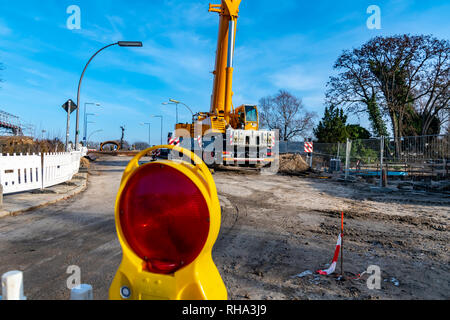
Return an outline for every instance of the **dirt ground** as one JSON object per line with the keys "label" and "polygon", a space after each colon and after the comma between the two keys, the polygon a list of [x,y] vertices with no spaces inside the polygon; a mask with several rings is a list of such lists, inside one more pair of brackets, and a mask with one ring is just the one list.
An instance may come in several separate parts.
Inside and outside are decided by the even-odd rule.
{"label": "dirt ground", "polygon": [[[448,195],[398,191],[390,194],[373,192],[364,183],[346,184],[325,180],[299,177],[217,172],[215,176],[223,212],[222,230],[214,251],[215,260],[223,276],[232,299],[450,299],[449,230],[450,199]],[[340,211],[345,212],[344,259],[345,281],[337,281],[336,276],[309,275],[304,277],[292,277],[307,270],[314,271],[328,267],[331,262],[340,228]],[[356,275],[366,271],[369,265],[380,266],[382,279],[380,290],[369,290],[367,284],[368,274],[357,280]],[[335,271],[340,272],[340,263]]]}
{"label": "dirt ground", "polygon": [[[449,225],[450,197],[445,195],[400,191],[389,194],[370,192],[367,186],[359,183],[346,185],[342,183],[312,178],[285,176],[265,176],[254,173],[230,172],[216,172],[214,175],[222,208],[222,227],[213,252],[213,257],[228,289],[230,299],[450,299],[449,246]],[[121,249],[117,239],[114,221],[114,203],[122,173],[130,158],[116,157],[104,157],[91,164],[88,189],[71,199],[18,216],[0,219],[0,274],[12,270],[22,270],[24,274],[24,291],[29,300],[51,299],[69,299],[69,291],[66,286],[68,265],[78,265],[81,269],[81,281],[93,285],[95,299],[107,299],[109,287],[121,260]],[[340,225],[340,210],[345,211],[344,266],[349,281],[336,281],[335,276],[310,275],[300,278],[291,278],[307,270],[315,271],[331,263]],[[369,290],[366,285],[366,276],[359,280],[351,280],[358,274],[366,270],[369,265],[378,265],[382,273],[381,290]]]}

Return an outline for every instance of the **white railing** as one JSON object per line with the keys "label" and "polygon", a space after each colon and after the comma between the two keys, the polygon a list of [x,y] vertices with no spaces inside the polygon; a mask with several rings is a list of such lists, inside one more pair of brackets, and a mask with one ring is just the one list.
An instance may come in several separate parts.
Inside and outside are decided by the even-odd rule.
{"label": "white railing", "polygon": [[85,150],[80,151],[75,151],[64,153],[56,153],[24,155],[0,155],[0,183],[3,187],[3,194],[7,194],[46,188],[46,187],[53,186],[71,180],[75,174],[79,172],[80,158],[85,154]]}

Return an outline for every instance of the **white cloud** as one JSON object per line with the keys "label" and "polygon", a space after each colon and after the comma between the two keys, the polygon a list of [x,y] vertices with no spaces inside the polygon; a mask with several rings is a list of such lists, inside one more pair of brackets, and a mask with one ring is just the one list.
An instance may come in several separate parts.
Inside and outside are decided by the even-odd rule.
{"label": "white cloud", "polygon": [[9,28],[8,27],[1,19],[0,21],[0,36],[8,36],[12,34],[12,30]]}
{"label": "white cloud", "polygon": [[[72,32],[79,34],[87,39],[95,41],[103,44],[106,43],[110,43],[120,41],[123,37],[122,33],[117,30],[117,28],[113,27],[113,31],[109,28],[99,26],[94,24],[95,25],[90,25],[86,27],[83,26],[81,30],[72,30]],[[66,28],[66,26],[61,26],[62,28]]]}
{"label": "white cloud", "polygon": [[107,19],[114,28],[120,27],[124,27],[125,25],[124,21],[121,17],[117,16],[106,16]]}
{"label": "white cloud", "polygon": [[23,68],[21,69],[25,72],[41,78],[46,79],[50,79],[51,77],[50,78],[49,74],[36,70],[38,69],[28,68]]}
{"label": "white cloud", "polygon": [[304,71],[303,66],[297,65],[291,67],[277,72],[271,75],[271,79],[272,83],[277,87],[290,90],[302,91],[309,90],[320,89],[322,84],[321,80],[316,76]]}

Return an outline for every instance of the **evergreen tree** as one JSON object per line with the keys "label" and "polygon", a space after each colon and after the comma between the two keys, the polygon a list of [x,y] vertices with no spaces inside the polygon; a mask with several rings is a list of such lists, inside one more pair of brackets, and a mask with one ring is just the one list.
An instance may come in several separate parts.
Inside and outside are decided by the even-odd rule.
{"label": "evergreen tree", "polygon": [[314,133],[319,143],[330,143],[345,142],[347,138],[352,140],[369,139],[371,136],[370,132],[366,129],[357,124],[346,125],[347,117],[342,109],[332,105],[331,107],[326,107],[323,119],[319,122],[318,126],[314,129]]}
{"label": "evergreen tree", "polygon": [[331,143],[342,142],[346,141],[348,135],[346,129],[346,125],[347,117],[344,113],[343,109],[341,109],[333,105],[329,106],[331,107],[326,107],[323,119],[319,122],[318,126],[314,129],[314,133],[319,143]]}
{"label": "evergreen tree", "polygon": [[347,125],[346,128],[347,135],[349,139],[353,140],[370,139],[371,137],[371,135],[369,131],[361,126],[356,124],[351,124],[353,125]]}

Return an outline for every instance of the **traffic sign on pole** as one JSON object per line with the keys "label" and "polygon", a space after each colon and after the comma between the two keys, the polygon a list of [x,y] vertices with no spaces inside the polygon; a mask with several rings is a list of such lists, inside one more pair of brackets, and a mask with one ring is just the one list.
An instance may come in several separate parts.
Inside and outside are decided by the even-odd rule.
{"label": "traffic sign on pole", "polygon": [[70,113],[73,113],[78,108],[76,104],[75,104],[70,98],[67,102],[62,105],[62,108],[67,112],[69,112],[70,109]]}
{"label": "traffic sign on pole", "polygon": [[62,107],[67,113],[66,132],[65,146],[65,150],[66,152],[68,151],[68,147],[70,132],[70,114],[79,108],[78,107],[70,98],[69,100],[62,105]]}

